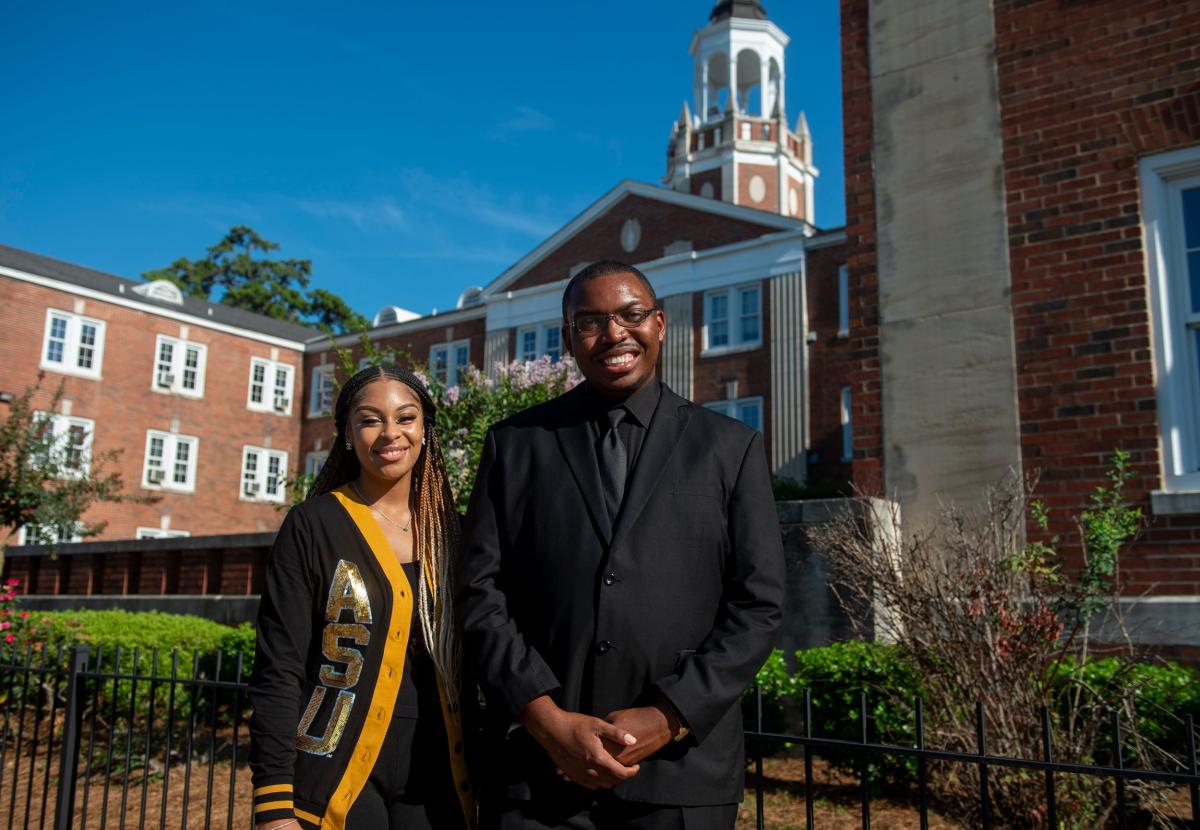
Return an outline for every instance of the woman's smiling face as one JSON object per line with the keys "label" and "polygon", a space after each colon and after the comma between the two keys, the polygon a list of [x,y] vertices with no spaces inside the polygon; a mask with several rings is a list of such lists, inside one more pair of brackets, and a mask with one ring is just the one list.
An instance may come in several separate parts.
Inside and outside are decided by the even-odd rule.
{"label": "woman's smiling face", "polygon": [[395,482],[410,474],[421,452],[424,427],[422,407],[416,393],[403,382],[385,377],[365,385],[351,409],[349,421],[350,439],[364,475],[382,482]]}

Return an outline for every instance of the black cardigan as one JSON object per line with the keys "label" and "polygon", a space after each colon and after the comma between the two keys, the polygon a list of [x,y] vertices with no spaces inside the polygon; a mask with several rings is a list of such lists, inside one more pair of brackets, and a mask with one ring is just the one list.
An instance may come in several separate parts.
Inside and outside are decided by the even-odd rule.
{"label": "black cardigan", "polygon": [[[370,774],[390,724],[403,673],[412,618],[413,589],[369,509],[349,486],[295,506],[286,517],[270,554],[257,623],[256,655],[249,696],[252,704],[250,764],[254,781],[255,822],[295,817],[303,824],[339,830]],[[438,683],[453,775],[469,827],[474,821],[473,796],[467,776],[459,711],[449,706],[440,676]]]}

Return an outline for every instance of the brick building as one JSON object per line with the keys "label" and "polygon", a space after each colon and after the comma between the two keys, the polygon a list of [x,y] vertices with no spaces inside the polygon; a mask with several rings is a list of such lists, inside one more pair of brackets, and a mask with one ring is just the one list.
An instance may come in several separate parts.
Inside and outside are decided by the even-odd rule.
{"label": "brick building", "polygon": [[1200,364],[1197,335],[1200,282],[1200,9],[1195,4],[1136,0],[922,0],[842,0],[848,270],[851,296],[850,364],[856,481],[897,494],[910,518],[920,518],[943,496],[968,499],[1009,470],[1040,471],[1042,493],[1052,509],[1052,531],[1072,545],[1078,534],[1071,520],[1103,477],[1114,448],[1130,450],[1137,475],[1132,493],[1151,522],[1124,562],[1129,595],[1150,594],[1133,619],[1143,639],[1195,647],[1200,643]]}
{"label": "brick building", "polygon": [[[284,496],[283,479],[293,462],[300,438],[299,400],[305,340],[315,335],[309,329],[181,295],[169,282],[136,282],[0,245],[0,308],[4,308],[0,337],[0,390],[13,396],[41,379],[36,403],[68,451],[86,468],[92,458],[116,449],[121,454],[108,468],[121,474],[126,491],[159,498],[154,504],[99,504],[85,519],[108,522],[102,538],[156,538],[276,529]],[[28,527],[19,531],[18,543],[37,541],[40,531]],[[60,385],[62,393],[56,412],[45,411]]]}

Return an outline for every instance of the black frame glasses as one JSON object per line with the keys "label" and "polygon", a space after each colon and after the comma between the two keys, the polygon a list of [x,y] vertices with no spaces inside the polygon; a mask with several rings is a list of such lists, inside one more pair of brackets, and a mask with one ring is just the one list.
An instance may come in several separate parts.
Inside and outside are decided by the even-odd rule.
{"label": "black frame glasses", "polygon": [[606,326],[609,320],[614,320],[622,327],[628,329],[637,328],[658,310],[657,306],[648,309],[632,308],[622,309],[612,313],[581,314],[567,324],[581,335],[588,335],[597,333]]}

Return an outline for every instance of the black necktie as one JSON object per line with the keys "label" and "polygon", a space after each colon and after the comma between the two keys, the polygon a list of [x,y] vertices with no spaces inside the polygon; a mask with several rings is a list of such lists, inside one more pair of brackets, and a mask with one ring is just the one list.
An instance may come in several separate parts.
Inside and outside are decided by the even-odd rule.
{"label": "black necktie", "polygon": [[618,433],[618,427],[625,415],[625,410],[620,407],[607,412],[608,429],[601,437],[598,450],[599,469],[606,503],[610,517],[614,522],[620,507],[624,492],[627,470],[627,451]]}

